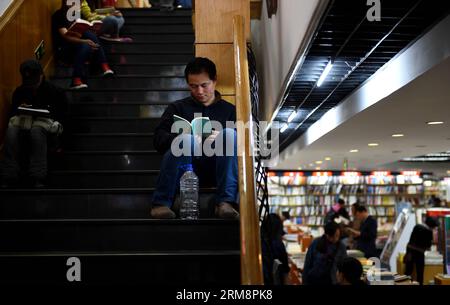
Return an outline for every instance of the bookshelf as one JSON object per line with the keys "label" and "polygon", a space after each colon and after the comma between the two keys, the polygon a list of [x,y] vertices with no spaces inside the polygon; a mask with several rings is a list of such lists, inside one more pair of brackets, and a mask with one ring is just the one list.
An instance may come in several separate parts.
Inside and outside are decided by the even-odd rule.
{"label": "bookshelf", "polygon": [[396,216],[396,203],[409,200],[416,208],[424,205],[424,188],[422,179],[419,174],[407,173],[393,174],[389,172],[373,172],[369,173],[353,172],[318,172],[296,171],[292,172],[284,171],[270,171],[268,177],[269,202],[271,207],[271,212],[280,214],[289,209],[292,223],[314,227],[323,226],[326,213],[330,210],[332,205],[340,198],[345,199],[347,211],[351,212],[351,204],[358,201],[366,205],[370,215],[377,219],[380,230],[385,230],[387,225],[392,227]]}

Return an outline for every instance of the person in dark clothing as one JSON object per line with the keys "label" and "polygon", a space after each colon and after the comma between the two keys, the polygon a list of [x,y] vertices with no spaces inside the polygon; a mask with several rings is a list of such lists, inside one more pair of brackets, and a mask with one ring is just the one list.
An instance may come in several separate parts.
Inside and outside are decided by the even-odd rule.
{"label": "person in dark clothing", "polygon": [[[151,210],[151,217],[156,218],[168,219],[176,217],[171,208],[182,172],[179,167],[188,164],[193,164],[194,170],[199,177],[200,185],[213,184],[217,186],[216,215],[220,218],[236,218],[240,215],[232,206],[238,204],[237,136],[235,128],[225,128],[234,124],[236,120],[236,113],[235,106],[222,99],[220,93],[215,90],[217,80],[217,76],[215,64],[207,58],[196,58],[187,65],[185,72],[185,77],[191,92],[190,97],[171,103],[162,116],[161,122],[155,129],[154,145],[158,152],[164,154],[160,172],[152,200],[153,206]],[[221,130],[214,130],[205,140],[191,134],[181,134],[173,133],[174,127],[174,114],[190,122],[196,116],[207,117],[218,124]],[[211,157],[204,153],[202,147],[214,147],[215,152]]]}
{"label": "person in dark clothing", "polygon": [[68,20],[68,12],[75,3],[71,6],[66,4],[66,0],[62,0],[62,7],[52,15],[52,31],[57,58],[66,63],[72,63],[73,65],[72,83],[71,88],[74,89],[78,89],[87,88],[86,80],[85,65],[91,59],[100,66],[105,77],[112,76],[114,73],[109,66],[103,49],[96,36],[92,31],[86,31],[81,35],[75,36],[71,34],[68,34],[68,30],[73,22]]}
{"label": "person in dark clothing", "polygon": [[308,249],[305,260],[303,274],[303,283],[306,285],[333,285],[337,283],[336,275],[337,273],[337,264],[341,262],[346,256],[346,250],[344,245],[340,240],[340,230],[338,224],[330,222],[325,225],[325,234],[319,238],[318,238],[313,241]]}
{"label": "person in dark clothing", "polygon": [[433,229],[438,227],[438,222],[431,217],[427,217],[425,224],[418,224],[414,227],[409,240],[405,257],[404,256],[405,270],[405,274],[411,276],[415,265],[416,271],[417,281],[423,286],[424,269],[425,263],[425,251],[430,250],[433,240]]}
{"label": "person in dark clothing", "polygon": [[[265,280],[265,284],[288,284],[288,277],[290,269],[288,255],[284,244],[282,238],[284,234],[282,220],[279,215],[272,213],[267,216],[264,220],[261,227],[262,237],[263,272]],[[273,268],[276,259],[282,264],[278,266],[277,272],[273,275]],[[278,278],[274,278],[275,275]]]}
{"label": "person in dark clothing", "polygon": [[[13,93],[11,110],[9,116],[9,123],[6,135],[4,149],[4,156],[2,164],[2,186],[7,187],[16,185],[20,179],[21,165],[20,158],[29,146],[29,175],[31,179],[32,186],[36,187],[40,187],[44,186],[44,181],[47,175],[47,158],[48,140],[56,140],[51,136],[56,136],[62,132],[62,124],[64,124],[67,104],[67,99],[64,91],[45,80],[43,70],[39,62],[35,60],[27,60],[20,65],[20,72],[22,76],[22,85],[17,88]],[[18,107],[44,110],[48,110],[49,114],[44,116],[35,115],[37,116],[25,115]]]}
{"label": "person in dark clothing", "polygon": [[342,216],[344,218],[350,221],[350,217],[348,212],[345,207],[345,202],[343,199],[339,199],[337,203],[334,205],[332,207],[328,212],[325,217],[325,223],[331,222],[338,218]]}
{"label": "person in dark clothing", "polygon": [[337,266],[337,281],[339,285],[345,285],[362,286],[365,284],[361,279],[363,272],[363,268],[361,262],[355,258],[351,257],[347,257],[341,261]]}
{"label": "person in dark clothing", "polygon": [[376,245],[377,231],[377,221],[372,217],[368,213],[367,209],[364,205],[360,205],[356,207],[356,212],[355,217],[361,222],[359,231],[354,229],[349,228],[348,230],[352,233],[356,241],[356,249],[362,251],[366,258],[376,257],[377,255]]}

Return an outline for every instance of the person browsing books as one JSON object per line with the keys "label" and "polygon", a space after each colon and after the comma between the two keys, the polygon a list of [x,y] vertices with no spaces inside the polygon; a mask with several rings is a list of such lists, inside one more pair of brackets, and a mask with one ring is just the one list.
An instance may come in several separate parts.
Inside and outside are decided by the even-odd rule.
{"label": "person browsing books", "polygon": [[337,266],[346,256],[346,252],[345,245],[340,240],[340,230],[338,224],[334,222],[328,222],[324,228],[325,233],[320,237],[314,240],[308,249],[305,259],[304,267],[302,275],[303,284],[308,285],[333,285],[337,284]]}
{"label": "person browsing books", "polygon": [[353,235],[356,242],[356,249],[362,251],[366,258],[377,257],[376,241],[377,235],[377,221],[371,216],[369,214],[366,207],[363,205],[357,205],[355,212],[355,217],[359,220],[360,224],[360,229],[358,230],[348,228],[348,230]]}
{"label": "person browsing books", "polygon": [[4,156],[1,165],[1,181],[3,187],[17,186],[20,181],[21,164],[20,160],[22,155],[29,152],[29,181],[33,187],[42,187],[47,174],[47,143],[60,133],[67,107],[67,99],[63,90],[55,86],[46,80],[40,63],[35,60],[27,60],[21,64],[20,71],[22,78],[22,85],[15,89],[12,98],[12,104],[9,116],[9,124],[6,134],[3,152]]}
{"label": "person browsing books", "polygon": [[72,31],[70,27],[77,23],[69,21],[67,16],[68,10],[73,6],[68,6],[65,0],[62,0],[62,5],[60,9],[53,14],[52,19],[52,28],[57,58],[65,62],[73,63],[72,85],[71,86],[72,89],[78,89],[87,88],[86,79],[85,66],[86,62],[92,60],[101,67],[104,76],[110,76],[114,74],[108,64],[104,51],[95,34],[89,30],[80,31]]}
{"label": "person browsing books", "polygon": [[121,12],[115,9],[112,3],[108,3],[107,7],[101,8],[96,8],[96,3],[92,0],[82,0],[81,5],[81,18],[90,22],[97,20],[102,20],[102,25],[98,34],[99,38],[109,41],[124,42],[132,42],[132,39],[128,37],[120,37],[119,33],[125,22],[124,18]]}
{"label": "person browsing books", "polygon": [[[238,178],[236,132],[234,128],[227,128],[228,123],[234,124],[236,120],[236,111],[235,106],[222,99],[220,93],[215,90],[217,81],[216,66],[210,59],[199,57],[187,64],[185,71],[185,77],[191,93],[190,97],[171,103],[163,113],[160,124],[155,129],[154,145],[157,150],[164,155],[152,200],[151,216],[155,218],[164,219],[176,218],[175,214],[171,209],[182,172],[179,168],[186,164],[193,164],[195,172],[199,176],[200,186],[206,186],[210,181],[209,186],[217,186],[216,215],[221,218],[236,218],[240,215],[233,206],[238,206]],[[174,116],[180,117],[191,123],[196,116],[206,118],[203,122],[210,120],[211,124],[215,121],[219,126],[214,130],[209,126],[205,126],[208,132],[193,134],[191,129],[187,128],[185,133],[178,134],[179,129],[174,125],[175,120]],[[216,150],[222,150],[222,154],[216,154],[209,156],[200,149],[209,145]],[[191,126],[187,123],[187,127]]]}

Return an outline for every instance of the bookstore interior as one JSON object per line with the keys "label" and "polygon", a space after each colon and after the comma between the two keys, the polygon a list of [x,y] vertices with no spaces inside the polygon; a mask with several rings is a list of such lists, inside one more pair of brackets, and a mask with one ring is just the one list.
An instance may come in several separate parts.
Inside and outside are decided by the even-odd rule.
{"label": "bookstore interior", "polygon": [[382,280],[368,282],[372,284],[416,284],[413,273],[411,277],[405,275],[403,260],[412,231],[416,224],[423,224],[427,216],[437,219],[440,225],[435,233],[433,246],[425,254],[424,284],[443,284],[449,282],[450,264],[449,252],[450,248],[450,214],[450,178],[446,177],[439,179],[430,174],[413,171],[392,172],[383,170],[367,172],[349,171],[291,171],[273,170],[268,173],[268,182],[269,200],[271,212],[284,216],[285,243],[294,268],[289,276],[300,283],[301,273],[308,247],[313,239],[322,235],[326,215],[340,199],[344,200],[346,209],[353,220],[352,205],[356,203],[365,206],[368,212],[377,222],[377,235],[376,244],[379,260],[378,264],[372,259],[368,259],[358,250],[348,250],[347,255],[357,257],[363,265],[364,275],[368,278],[371,270],[378,268]]}

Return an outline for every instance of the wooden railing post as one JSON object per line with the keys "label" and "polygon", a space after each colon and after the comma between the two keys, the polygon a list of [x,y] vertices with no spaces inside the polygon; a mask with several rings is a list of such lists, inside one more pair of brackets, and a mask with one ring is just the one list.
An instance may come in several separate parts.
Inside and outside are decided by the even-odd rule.
{"label": "wooden railing post", "polygon": [[247,45],[245,33],[245,22],[244,17],[238,15],[233,18],[234,38],[234,54],[236,85],[236,107],[237,121],[246,125],[246,128],[238,128],[238,157],[239,179],[240,207],[241,262],[241,283],[245,285],[263,285],[261,244],[259,223],[259,219],[257,211],[257,204],[253,149],[254,149],[253,129],[251,110],[249,75],[247,53]]}

